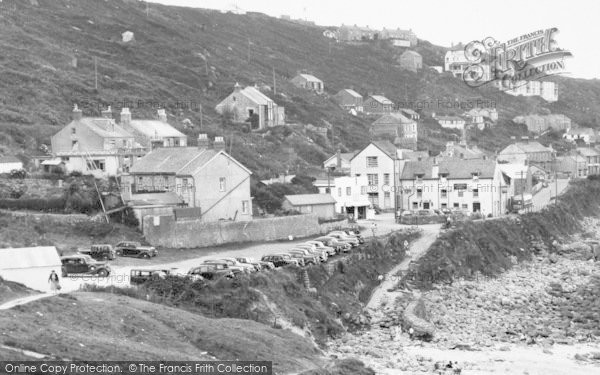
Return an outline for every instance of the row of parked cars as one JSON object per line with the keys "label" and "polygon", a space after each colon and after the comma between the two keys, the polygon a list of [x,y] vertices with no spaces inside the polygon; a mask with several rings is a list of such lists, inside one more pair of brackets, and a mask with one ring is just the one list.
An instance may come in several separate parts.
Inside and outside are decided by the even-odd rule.
{"label": "row of parked cars", "polygon": [[107,244],[97,244],[93,245],[88,249],[79,249],[76,254],[61,257],[61,264],[62,276],[77,275],[84,274],[105,277],[110,275],[111,269],[107,262],[116,259],[117,256],[143,258],[147,259],[158,256],[158,252],[154,247],[146,246],[142,246],[139,242],[127,241],[122,241],[114,246]]}
{"label": "row of parked cars", "polygon": [[187,277],[194,280],[216,280],[223,277],[233,278],[241,274],[246,274],[288,266],[307,266],[325,262],[332,256],[347,252],[365,241],[358,231],[334,231],[324,236],[296,245],[286,252],[264,256],[259,260],[247,257],[209,259],[191,269],[184,276],[172,270],[165,270],[135,269],[131,270],[130,279],[131,284],[141,284],[154,277],[165,277],[171,275]]}

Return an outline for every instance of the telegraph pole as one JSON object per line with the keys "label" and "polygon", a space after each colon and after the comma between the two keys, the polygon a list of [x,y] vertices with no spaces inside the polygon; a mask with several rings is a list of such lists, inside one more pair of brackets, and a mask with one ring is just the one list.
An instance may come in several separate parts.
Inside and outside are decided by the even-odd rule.
{"label": "telegraph pole", "polygon": [[273,92],[275,96],[277,92],[276,91],[276,79],[274,67],[272,67],[273,84]]}
{"label": "telegraph pole", "polygon": [[97,91],[98,87],[98,83],[97,68],[97,57],[94,56],[94,63],[95,81],[95,88]]}

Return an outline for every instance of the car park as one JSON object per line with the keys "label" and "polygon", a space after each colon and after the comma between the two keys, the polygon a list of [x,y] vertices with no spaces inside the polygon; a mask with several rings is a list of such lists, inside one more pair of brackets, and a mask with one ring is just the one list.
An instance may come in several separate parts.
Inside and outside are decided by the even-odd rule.
{"label": "car park", "polygon": [[293,248],[287,252],[293,257],[298,258],[303,260],[304,264],[304,265],[315,264],[320,263],[320,259],[317,254],[313,254],[309,251],[305,249],[297,248]]}
{"label": "car park", "polygon": [[266,262],[272,263],[276,267],[281,267],[291,265],[298,266],[299,262],[288,254],[277,254],[273,255],[266,255],[261,258],[261,261]]}
{"label": "car park", "polygon": [[308,251],[312,254],[318,257],[321,262],[323,262],[327,261],[328,257],[328,255],[326,251],[317,247],[316,245],[312,244],[305,243],[303,244],[298,244],[293,247],[296,249],[304,249]]}
{"label": "car park", "polygon": [[97,261],[88,255],[82,254],[76,254],[78,255],[63,256],[61,259],[62,266],[61,267],[62,276],[66,277],[70,275],[96,275],[102,277],[106,277],[110,275],[111,271],[110,267],[106,263]]}
{"label": "car park", "polygon": [[158,251],[153,247],[146,246],[142,246],[139,242],[123,241],[118,243],[115,247],[115,251],[117,255],[125,257],[129,257],[148,258],[154,257],[158,255]]}
{"label": "car park", "polygon": [[344,243],[340,241],[336,238],[328,236],[323,236],[315,239],[315,241],[318,241],[323,243],[324,245],[329,246],[334,248],[338,254],[341,252],[347,252],[350,250],[351,246],[350,244]]}
{"label": "car park", "polygon": [[343,233],[331,232],[333,233],[328,234],[328,236],[333,237],[337,239],[341,242],[350,244],[353,248],[359,245],[359,240],[355,237],[348,236],[347,234]]}
{"label": "car park", "polygon": [[87,249],[79,249],[78,252],[80,254],[88,255],[96,260],[114,260],[116,256],[116,253],[112,246],[108,244],[96,244]]}
{"label": "car park", "polygon": [[345,230],[343,232],[350,236],[354,236],[355,237],[358,239],[360,244],[363,244],[364,242],[364,238],[360,233],[359,231],[355,230]]}

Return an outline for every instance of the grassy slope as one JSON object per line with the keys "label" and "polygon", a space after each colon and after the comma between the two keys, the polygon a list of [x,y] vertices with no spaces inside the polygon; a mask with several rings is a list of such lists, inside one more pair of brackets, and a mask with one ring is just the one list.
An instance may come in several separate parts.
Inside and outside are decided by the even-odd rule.
{"label": "grassy slope", "polygon": [[[325,80],[327,93],[331,94],[344,87],[353,87],[362,92],[383,93],[394,101],[428,101],[430,111],[440,112],[437,102],[484,99],[496,102],[502,118],[501,129],[482,137],[487,148],[494,150],[509,142],[509,136],[525,134],[507,120],[518,114],[534,112],[543,107],[562,112],[584,124],[596,124],[600,85],[593,81],[560,80],[564,90],[561,101],[551,105],[537,98],[520,99],[505,95],[491,88],[471,89],[458,80],[426,69],[418,74],[399,70],[394,59],[400,52],[383,43],[358,46],[331,44],[322,34],[322,28],[302,25],[257,14],[237,15],[205,10],[180,8],[151,4],[148,18],[144,2],[120,0],[103,1],[39,0],[39,8],[22,1],[8,0],[0,3],[0,47],[3,51],[0,61],[2,93],[0,101],[0,143],[7,150],[34,148],[36,143],[47,143],[50,135],[66,123],[72,103],[79,102],[89,112],[97,112],[99,104],[144,100],[161,103],[167,107],[174,123],[187,117],[199,125],[200,114],[198,108],[202,105],[204,132],[224,134],[234,139],[234,144],[251,147],[233,147],[233,153],[256,172],[267,174],[287,168],[302,169],[320,162],[341,143],[343,151],[364,146],[369,138],[364,136],[372,118],[354,118],[344,113],[327,96],[317,96],[295,88],[287,80],[304,68]],[[290,122],[324,125],[326,121],[335,127],[333,145],[299,129],[286,136],[264,137],[238,132],[236,126],[223,126],[213,107],[230,92],[234,83],[272,85],[273,68],[277,79],[276,101],[285,106]],[[444,50],[423,41],[416,49],[423,54],[425,65],[441,65]],[[438,149],[452,136],[433,127],[423,139],[422,148]],[[120,34],[126,30],[134,31],[136,42],[127,44],[120,43]],[[154,108],[134,108],[134,117],[153,116]],[[94,89],[94,57],[98,60],[99,90]],[[179,110],[174,107],[177,102],[191,104],[192,110]],[[70,66],[73,56],[78,58],[78,68]],[[208,58],[208,70],[198,53]],[[188,132],[194,139],[200,128]]]}
{"label": "grassy slope", "polygon": [[272,360],[277,371],[297,371],[313,367],[321,363],[319,351],[307,340],[285,330],[275,329],[255,322],[232,319],[210,319],[184,311],[144,301],[116,295],[95,293],[78,293],[71,296],[54,297],[0,312],[0,324],[3,328],[2,340],[4,344],[62,358],[77,360],[209,360],[214,358],[232,360]]}
{"label": "grassy slope", "polygon": [[0,277],[0,304],[16,299],[27,296],[35,292],[21,284],[5,280]]}
{"label": "grassy slope", "polygon": [[470,277],[479,272],[484,275],[493,276],[512,266],[510,256],[515,256],[519,259],[528,259],[535,252],[531,242],[538,241],[543,242],[549,249],[553,249],[552,241],[574,233],[580,228],[579,220],[586,216],[597,215],[600,207],[600,181],[585,180],[574,183],[565,194],[560,197],[559,204],[550,206],[542,211],[523,215],[516,219],[512,217],[495,220],[487,220],[472,222],[466,222],[440,236],[425,255],[419,260],[412,272],[406,277],[415,279],[419,285],[429,286],[431,281],[436,282],[446,281],[449,277]]}

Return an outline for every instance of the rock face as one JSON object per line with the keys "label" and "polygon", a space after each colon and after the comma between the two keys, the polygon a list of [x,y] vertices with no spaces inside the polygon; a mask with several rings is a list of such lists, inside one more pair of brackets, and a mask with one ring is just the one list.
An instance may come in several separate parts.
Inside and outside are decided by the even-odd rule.
{"label": "rock face", "polygon": [[408,332],[412,332],[412,337],[428,340],[432,339],[435,331],[434,326],[423,317],[425,308],[422,299],[418,299],[418,300],[411,302],[407,307],[402,315],[403,329]]}

